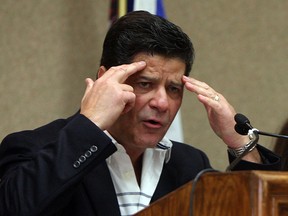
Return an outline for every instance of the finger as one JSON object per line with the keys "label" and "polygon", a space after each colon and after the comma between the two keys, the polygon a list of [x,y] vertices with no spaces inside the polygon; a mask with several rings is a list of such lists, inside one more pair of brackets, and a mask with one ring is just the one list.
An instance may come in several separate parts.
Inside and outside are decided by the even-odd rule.
{"label": "finger", "polygon": [[183,76],[183,80],[185,84],[187,82],[199,87],[206,89],[207,90],[212,88],[207,84],[208,83],[203,82],[191,77]]}
{"label": "finger", "polygon": [[123,91],[127,91],[132,92],[134,91],[134,88],[132,86],[125,84],[121,84],[121,87]]}
{"label": "finger", "polygon": [[217,101],[214,99],[210,97],[208,97],[200,94],[197,96],[199,101],[203,104],[204,104],[207,109],[207,106],[212,107],[220,107],[221,103],[220,105],[219,101]]}
{"label": "finger", "polygon": [[211,97],[217,93],[213,90],[212,92],[212,89],[210,89],[208,90],[198,85],[193,84],[189,82],[186,82],[185,85],[186,89],[197,94],[201,94],[206,96],[210,96]]}
{"label": "finger", "polygon": [[130,92],[126,92],[125,95],[125,101],[126,103],[124,108],[121,114],[124,114],[128,112],[134,107],[135,103],[136,96],[135,94]]}
{"label": "finger", "polygon": [[138,61],[140,62],[135,62],[130,64],[117,66],[116,67],[112,67],[106,72],[106,76],[109,76],[109,80],[111,78],[120,83],[124,83],[128,77],[137,72],[143,70],[146,66],[146,62],[144,61]]}
{"label": "finger", "polygon": [[194,79],[193,78],[189,78],[189,81],[185,82],[185,85],[186,89],[199,95],[202,95],[209,98],[217,101],[218,100],[219,102],[219,95],[215,90],[205,83]]}
{"label": "finger", "polygon": [[145,61],[141,61],[139,62],[135,62],[131,64],[127,65],[126,64],[122,70],[122,73],[117,73],[116,75],[118,79],[119,82],[121,83],[125,82],[128,77],[137,72],[142,70],[146,67],[146,63]]}

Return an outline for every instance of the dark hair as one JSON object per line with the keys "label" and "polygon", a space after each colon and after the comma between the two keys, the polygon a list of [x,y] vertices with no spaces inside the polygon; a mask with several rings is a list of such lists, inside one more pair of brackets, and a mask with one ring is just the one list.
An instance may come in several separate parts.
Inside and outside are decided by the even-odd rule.
{"label": "dark hair", "polygon": [[[288,144],[287,139],[277,138],[276,143],[274,148],[274,152],[280,156],[282,157],[282,166],[281,170],[285,170],[288,171]],[[288,135],[288,118],[285,123],[283,125],[280,131],[280,134],[287,135]]]}
{"label": "dark hair", "polygon": [[194,58],[194,49],[192,43],[187,35],[177,26],[166,19],[149,13],[145,11],[135,11],[127,14],[119,19],[114,23],[112,25],[106,35],[103,46],[103,50],[100,64],[104,66],[108,69],[113,66],[131,63],[135,55],[141,52],[153,55],[153,54],[157,54],[172,58],[178,58],[184,62],[186,66],[185,73],[188,76],[191,70]]}

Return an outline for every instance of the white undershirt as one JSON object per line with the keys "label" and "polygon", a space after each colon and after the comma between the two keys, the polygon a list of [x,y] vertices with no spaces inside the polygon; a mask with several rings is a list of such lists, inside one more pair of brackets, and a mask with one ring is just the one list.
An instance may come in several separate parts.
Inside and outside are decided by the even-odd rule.
{"label": "white undershirt", "polygon": [[109,157],[106,160],[112,179],[115,189],[121,214],[123,216],[133,215],[134,214],[148,206],[153,195],[161,175],[162,170],[164,162],[167,163],[170,157],[172,143],[169,139],[164,137],[160,142],[155,148],[149,148],[145,150],[143,158],[141,180],[141,186],[139,187],[133,167],[130,158],[121,144],[117,143],[109,133],[106,131],[104,132],[110,137],[117,148],[117,151]]}

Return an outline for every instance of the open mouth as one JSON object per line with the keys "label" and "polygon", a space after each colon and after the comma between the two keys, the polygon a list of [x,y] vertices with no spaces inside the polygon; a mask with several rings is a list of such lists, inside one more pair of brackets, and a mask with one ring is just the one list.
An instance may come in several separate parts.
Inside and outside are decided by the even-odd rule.
{"label": "open mouth", "polygon": [[148,122],[155,125],[159,124],[159,122],[153,120],[149,120]]}
{"label": "open mouth", "polygon": [[144,121],[144,122],[147,127],[154,128],[158,128],[162,127],[162,125],[159,121],[153,120],[148,120]]}

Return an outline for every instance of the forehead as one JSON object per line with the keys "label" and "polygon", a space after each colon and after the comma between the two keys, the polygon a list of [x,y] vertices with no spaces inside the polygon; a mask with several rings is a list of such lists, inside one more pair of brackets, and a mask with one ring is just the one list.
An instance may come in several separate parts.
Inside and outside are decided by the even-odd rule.
{"label": "forehead", "polygon": [[155,77],[169,77],[172,79],[182,80],[181,79],[185,72],[185,68],[186,66],[184,62],[181,59],[177,58],[170,58],[159,55],[152,55],[144,53],[139,53],[141,54],[137,54],[133,59],[133,62],[140,61],[144,61],[146,62],[146,66],[144,70],[140,72],[135,74],[136,75],[144,74],[147,75]]}

